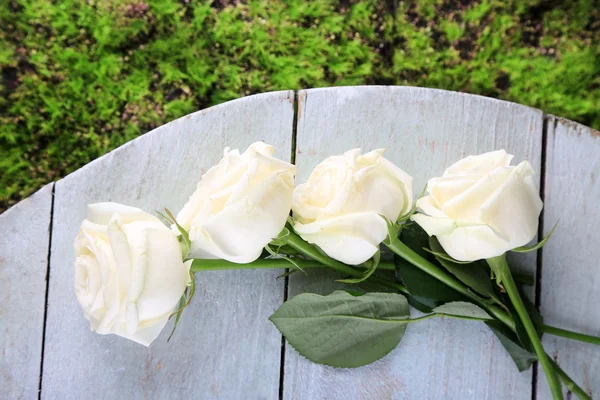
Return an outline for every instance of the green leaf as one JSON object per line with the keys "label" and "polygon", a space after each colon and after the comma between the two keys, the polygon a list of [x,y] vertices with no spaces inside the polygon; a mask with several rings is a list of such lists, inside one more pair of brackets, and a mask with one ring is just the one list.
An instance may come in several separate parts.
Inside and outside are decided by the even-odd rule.
{"label": "green leaf", "polygon": [[162,218],[170,225],[174,223],[174,221],[168,216],[157,210],[155,212]]}
{"label": "green leaf", "polygon": [[473,262],[469,261],[461,261],[454,259],[450,256],[442,251],[443,252],[434,251],[425,247],[424,250],[432,254],[441,262],[441,260],[447,261],[450,262],[457,264],[470,264]]}
{"label": "green leaf", "polygon": [[520,273],[512,272],[513,278],[517,284],[518,283],[519,283],[523,285],[527,285],[531,286],[535,284],[535,280],[533,275],[528,274],[524,273]]}
{"label": "green leaf", "polygon": [[449,302],[466,300],[463,296],[445,284],[423,271],[402,259],[398,257],[395,258],[397,277],[405,285],[410,293],[412,298],[418,302],[417,306],[411,303],[416,308],[423,312],[429,312],[436,307]]}
{"label": "green leaf", "polygon": [[[416,212],[417,206],[417,201],[415,201],[411,209],[404,215],[398,218],[397,222],[400,223],[408,221],[412,215]],[[426,184],[418,196],[417,200],[421,198],[425,195],[427,189],[427,185]]]}
{"label": "green leaf", "polygon": [[287,238],[290,234],[290,230],[288,228],[284,227],[277,237],[273,239],[270,243],[270,244],[274,246],[279,247],[283,246],[287,244]]}
{"label": "green leaf", "polygon": [[363,275],[357,278],[350,278],[346,279],[338,280],[338,282],[354,284],[359,283],[364,281],[368,278],[374,273],[378,266],[380,262],[381,255],[381,251],[378,249],[374,255],[372,259],[368,260],[365,265],[367,269],[363,274]]}
{"label": "green leaf", "polygon": [[[488,272],[485,267],[485,264],[480,262],[476,262],[469,264],[460,264],[436,257],[436,258],[441,265],[458,279],[467,285],[475,292],[486,297],[493,298],[500,301],[495,293],[493,285]],[[429,237],[429,247],[435,252],[439,252],[442,247],[436,237]]]}
{"label": "green leaf", "polygon": [[286,224],[290,226],[293,231],[294,221],[294,220],[291,215],[288,215],[287,217]]}
{"label": "green leaf", "polygon": [[[397,289],[391,288],[390,287],[381,285],[379,282],[368,279],[358,284],[354,284],[343,290],[352,290],[354,291],[359,290],[365,293],[375,292],[384,293],[398,293]],[[394,271],[378,269],[375,274],[377,276],[383,280],[391,281],[395,281],[395,273]]]}
{"label": "green leaf", "polygon": [[[394,259],[396,267],[396,279],[405,284],[412,297],[408,299],[412,306],[423,312],[429,312],[436,307],[449,302],[466,300],[463,296],[445,284],[401,258],[397,256]],[[425,231],[417,225],[412,225],[407,228],[404,225],[401,235],[401,240],[414,251],[430,261],[436,263],[436,259],[429,253],[422,249],[428,245],[429,237]]]}
{"label": "green leaf", "polygon": [[444,304],[433,309],[434,313],[455,317],[467,319],[485,320],[489,320],[493,319],[487,312],[478,306],[474,304],[467,302],[461,301],[457,301]]}
{"label": "green leaf", "polygon": [[491,328],[492,332],[496,335],[515,363],[519,371],[522,372],[528,369],[537,359],[534,353],[528,351],[523,348],[515,334],[501,322],[495,320],[486,322],[487,325]]}
{"label": "green leaf", "polygon": [[[295,268],[305,273],[306,275],[306,272],[300,267],[298,263],[295,262],[292,258],[279,254],[279,253],[272,250],[269,245],[265,245],[265,249],[271,256],[283,259],[289,262]],[[288,233],[289,235],[289,230]]]}
{"label": "green leaf", "polygon": [[293,274],[299,271],[298,269],[290,269],[285,272],[277,277],[279,279],[284,278]]}
{"label": "green leaf", "polygon": [[433,308],[429,306],[422,303],[413,296],[407,295],[406,297],[410,306],[424,313],[431,313],[433,309]]}
{"label": "green leaf", "polygon": [[169,316],[169,319],[178,314],[182,312],[190,303],[192,299],[195,294],[196,287],[195,284],[195,278],[194,273],[190,271],[189,273],[190,275],[190,283],[189,292],[187,287],[183,295],[185,296],[188,294],[186,302],[175,311]]}
{"label": "green leaf", "polygon": [[398,239],[398,236],[401,230],[400,226],[398,223],[394,223],[392,222],[383,215],[379,214],[381,218],[383,218],[386,223],[388,229],[388,233],[386,237],[383,242],[384,244],[389,245],[394,241]]}
{"label": "green leaf", "polygon": [[336,291],[327,296],[307,293],[299,295],[286,302],[269,318],[288,341],[299,353],[313,362],[343,368],[359,367],[374,362],[387,354],[395,348],[403,337],[409,315],[408,304],[405,297],[396,293],[369,293],[359,296],[355,296],[344,291]]}
{"label": "green leaf", "polygon": [[534,348],[529,335],[517,313],[512,304],[509,304],[509,308],[511,313],[514,317],[516,333],[519,342],[522,348],[530,352],[530,353],[534,353]]}
{"label": "green leaf", "polygon": [[284,254],[288,256],[295,256],[304,257],[302,254],[292,247],[290,245],[286,244],[287,245],[277,246],[276,252],[281,255],[282,254]]}
{"label": "green leaf", "polygon": [[167,340],[167,342],[169,342],[175,331],[185,307],[186,299],[186,295],[188,290],[187,287],[184,293],[180,299],[176,308],[176,316],[172,330]]}
{"label": "green leaf", "polygon": [[550,231],[540,242],[535,245],[531,246],[523,246],[512,249],[513,252],[524,253],[525,253],[537,250],[543,247],[549,239],[558,225],[558,221],[557,221],[553,228]]}
{"label": "green leaf", "polygon": [[401,233],[400,238],[402,242],[424,258],[432,262],[436,263],[435,257],[431,254],[425,251],[424,248],[428,247],[429,241],[429,235],[417,224],[412,224],[408,225],[403,225]]}
{"label": "green leaf", "polygon": [[189,233],[178,223],[176,219],[170,211],[171,210],[165,209],[166,214],[171,218],[174,224],[175,224],[179,231],[183,240],[181,241],[182,253],[183,258],[185,259],[189,253],[189,252],[191,248],[191,242],[189,238]]}
{"label": "green leaf", "polygon": [[486,263],[487,262],[491,270],[493,276],[495,276],[496,284],[500,287],[504,279],[506,273],[510,274],[510,270],[506,260],[506,254],[502,254],[502,255],[486,259]]}

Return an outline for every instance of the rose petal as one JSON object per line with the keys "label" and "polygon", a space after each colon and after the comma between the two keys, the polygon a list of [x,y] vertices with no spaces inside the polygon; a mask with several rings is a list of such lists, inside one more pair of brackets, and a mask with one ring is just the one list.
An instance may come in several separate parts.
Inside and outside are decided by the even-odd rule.
{"label": "rose petal", "polygon": [[[401,181],[396,178],[401,174],[396,171],[392,171],[390,166],[385,163],[386,159],[379,159],[377,164],[363,169],[354,175],[354,191],[344,207],[341,214],[359,212],[365,212],[369,211],[384,215],[388,220],[395,221],[403,213],[407,212],[412,205],[412,178],[403,177],[407,181]],[[401,171],[400,169],[394,166],[397,170]]]}
{"label": "rose petal", "polygon": [[426,231],[429,236],[433,236],[444,235],[452,233],[456,227],[455,221],[447,218],[441,218],[431,217],[427,215],[423,214],[416,214],[411,217],[411,220],[415,222],[419,225]]}
{"label": "rose petal", "polygon": [[478,226],[468,226],[458,227],[448,234],[435,235],[444,249],[450,256],[459,261],[473,261],[495,257],[503,254],[509,249],[510,244],[498,235],[489,227],[483,225]]}
{"label": "rose petal", "polygon": [[504,149],[481,154],[469,156],[455,163],[446,169],[443,176],[445,177],[458,174],[460,175],[469,174],[485,174],[489,173],[495,169],[501,167],[509,166],[511,161],[514,156],[509,154]]}
{"label": "rose petal", "polygon": [[138,208],[127,206],[121,204],[109,202],[97,203],[88,205],[88,220],[93,223],[105,226],[109,224],[114,214],[119,214],[122,219],[122,223],[125,223],[142,220],[160,222],[157,218],[145,212]]}
{"label": "rose petal", "polygon": [[118,272],[121,280],[121,285],[122,290],[126,290],[129,286],[132,270],[132,261],[129,249],[129,243],[125,234],[122,229],[122,221],[119,214],[114,214],[108,226],[107,226],[110,245]]}
{"label": "rose petal", "polygon": [[211,217],[203,226],[204,235],[200,235],[192,243],[191,256],[200,257],[222,258],[229,261],[240,263],[245,263],[253,261],[260,256],[263,248],[275,237],[280,233],[284,226],[288,216],[292,201],[293,176],[291,171],[277,171],[259,185],[255,185],[246,193],[246,198],[230,205],[220,213]]}
{"label": "rose petal", "polygon": [[481,222],[481,209],[484,203],[489,199],[490,195],[500,187],[510,174],[513,167],[502,167],[494,170],[480,179],[473,185],[460,194],[456,196],[442,205],[442,210],[449,218],[457,220],[476,222]]}
{"label": "rose petal", "polygon": [[145,321],[154,319],[158,315],[162,315],[171,312],[179,300],[185,289],[188,279],[188,274],[181,260],[181,251],[179,243],[175,235],[170,230],[154,229],[147,229],[147,254],[148,266],[143,284],[143,290],[137,301],[140,325]]}
{"label": "rose petal", "polygon": [[425,214],[432,217],[436,218],[440,218],[447,219],[447,215],[442,211],[434,204],[434,200],[432,196],[425,196],[419,199],[418,199],[416,204],[418,209],[419,209]]}
{"label": "rose petal", "polygon": [[309,224],[295,223],[294,228],[303,239],[320,247],[327,255],[339,261],[352,265],[357,265],[363,263],[373,256],[387,235],[387,223],[376,213],[368,212],[349,214],[342,216],[320,220]]}
{"label": "rose petal", "polygon": [[512,171],[510,176],[492,195],[482,207],[482,220],[493,229],[510,240],[510,249],[525,245],[534,238],[538,230],[539,218],[543,205],[532,177],[534,173],[530,164],[525,160]]}
{"label": "rose petal", "polygon": [[130,334],[125,331],[119,331],[117,334],[120,336],[138,343],[147,347],[156,339],[166,324],[168,320],[168,315],[157,322],[144,328],[138,329],[134,334]]}

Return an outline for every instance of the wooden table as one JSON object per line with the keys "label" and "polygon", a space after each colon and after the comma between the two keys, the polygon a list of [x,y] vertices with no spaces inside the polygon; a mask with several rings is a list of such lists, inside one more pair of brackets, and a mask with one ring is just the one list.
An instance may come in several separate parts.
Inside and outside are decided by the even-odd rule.
{"label": "wooden table", "polygon": [[[281,335],[267,319],[285,298],[306,291],[330,293],[336,285],[319,273],[291,275],[287,286],[279,271],[226,271],[197,274],[197,293],[169,344],[167,328],[148,349],[113,335],[103,336],[91,332],[76,300],[73,287],[74,238],[89,203],[113,200],[150,211],[166,207],[177,212],[193,191],[202,174],[221,157],[224,146],[243,149],[258,139],[275,145],[279,158],[293,160],[298,166],[298,183],[306,180],[313,167],[324,158],[358,146],[367,150],[387,146],[389,158],[414,176],[417,193],[429,177],[441,174],[445,167],[463,156],[503,148],[516,155],[516,160],[529,159],[538,173],[538,182],[545,205],[541,218],[544,234],[560,219],[559,227],[542,252],[512,259],[519,268],[538,275],[537,301],[548,324],[596,335],[600,334],[600,149],[600,132],[530,107],[473,95],[412,87],[342,87],[268,93],[246,97],[191,114],[155,129],[44,188],[0,215],[0,399],[93,399],[486,399],[548,399],[550,394],[542,372],[519,373],[502,346],[485,325],[475,322],[434,319],[411,325],[399,347],[383,359],[361,369],[339,370],[307,362],[286,344],[283,348]],[[548,352],[587,391],[600,398],[600,347],[545,335],[543,342]]]}

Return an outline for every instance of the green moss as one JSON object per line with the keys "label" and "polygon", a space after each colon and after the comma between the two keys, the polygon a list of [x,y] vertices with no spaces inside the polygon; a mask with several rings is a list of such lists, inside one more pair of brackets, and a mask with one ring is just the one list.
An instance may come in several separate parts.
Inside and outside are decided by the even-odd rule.
{"label": "green moss", "polygon": [[358,1],[216,1],[212,3],[165,0],[66,0],[56,4],[43,0],[14,1],[2,0],[0,10],[0,210],[33,192],[44,183],[57,179],[144,132],[189,112],[245,95],[273,90],[340,85],[385,84],[436,87],[514,100],[600,129],[600,14],[593,0],[569,1],[496,0]]}

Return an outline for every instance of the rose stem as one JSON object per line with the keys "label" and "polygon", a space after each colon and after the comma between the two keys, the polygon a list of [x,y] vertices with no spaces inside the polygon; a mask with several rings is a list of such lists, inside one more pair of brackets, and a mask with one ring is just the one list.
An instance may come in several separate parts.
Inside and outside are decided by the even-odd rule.
{"label": "rose stem", "polygon": [[[194,259],[195,261],[192,266],[192,272],[196,272],[214,270],[252,269],[284,269],[292,266],[289,261],[282,258],[272,258],[270,259],[258,259],[250,263],[245,264],[241,264],[219,259]],[[304,260],[296,258],[293,261],[303,269],[308,268],[331,268],[313,260]],[[380,262],[378,269],[381,270],[385,270],[394,271],[395,269],[393,262]]]}
{"label": "rose stem", "polygon": [[565,384],[565,386],[579,398],[583,400],[592,400],[592,397],[587,393],[570,378],[560,367],[556,362],[549,357],[551,363],[554,369],[561,379]]}
{"label": "rose stem", "polygon": [[539,361],[542,366],[548,381],[554,399],[562,399],[562,391],[560,382],[557,375],[546,354],[538,334],[524,303],[520,295],[507,263],[505,254],[497,257],[487,259],[488,264],[500,279],[531,341]]}
{"label": "rose stem", "polygon": [[542,325],[542,331],[549,334],[563,337],[584,342],[591,343],[596,345],[600,345],[600,337],[589,335],[571,331],[564,329],[551,326],[547,325]]}

